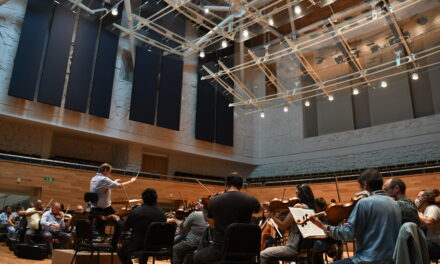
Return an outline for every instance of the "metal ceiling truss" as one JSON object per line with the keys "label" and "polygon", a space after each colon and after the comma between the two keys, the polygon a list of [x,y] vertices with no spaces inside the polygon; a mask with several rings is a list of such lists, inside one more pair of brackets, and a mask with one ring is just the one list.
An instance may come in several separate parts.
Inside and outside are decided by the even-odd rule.
{"label": "metal ceiling truss", "polygon": [[[244,63],[203,76],[201,80],[207,80],[211,78],[217,79],[226,74],[229,76],[235,72],[254,67],[258,67],[274,85],[278,91],[277,97],[269,96],[260,97],[255,99],[241,101],[237,98],[230,106],[247,106],[266,104],[277,102],[281,99],[285,99],[293,102],[312,97],[324,95],[329,96],[332,92],[357,86],[364,85],[371,86],[373,82],[378,80],[374,77],[381,74],[387,74],[386,72],[397,67],[394,60],[377,65],[373,67],[365,68],[352,52],[348,41],[344,35],[355,32],[371,25],[381,19],[389,18],[396,28],[401,42],[408,56],[401,59],[402,64],[413,64],[414,69],[419,69],[423,66],[417,67],[416,61],[420,59],[421,54],[414,56],[397,22],[395,15],[396,12],[407,10],[424,0],[415,0],[401,3],[396,10],[387,6],[389,12],[381,15],[373,19],[373,15],[364,17],[353,22],[339,27],[335,25],[333,16],[330,20],[333,30],[321,35],[316,38],[298,42],[286,37],[285,38],[286,47],[267,55],[263,58],[259,58],[251,51],[248,52],[252,59]],[[335,41],[335,36],[339,41],[354,70],[350,73],[323,81],[304,55],[302,51],[309,50],[315,46]],[[288,55],[294,55],[306,72],[313,79],[314,84],[308,85],[292,90],[285,89],[281,82],[270,71],[264,64],[274,62],[279,59]],[[439,53],[440,50],[436,50],[432,55]],[[293,93],[296,96],[291,101]],[[354,85],[352,81],[358,81]],[[282,106],[286,102],[277,105]],[[266,21],[262,20],[260,22],[266,23]],[[381,78],[392,75],[381,76]],[[251,112],[260,111],[256,110]]]}

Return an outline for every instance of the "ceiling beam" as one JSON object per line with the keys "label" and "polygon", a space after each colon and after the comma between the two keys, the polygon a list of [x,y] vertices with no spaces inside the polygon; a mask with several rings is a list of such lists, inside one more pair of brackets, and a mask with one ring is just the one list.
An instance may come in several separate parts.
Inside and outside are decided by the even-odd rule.
{"label": "ceiling beam", "polygon": [[284,38],[296,56],[298,60],[303,67],[319,88],[328,96],[330,95],[326,88],[325,88],[321,79],[314,69],[310,64],[303,54],[299,52],[292,40],[288,38]]}

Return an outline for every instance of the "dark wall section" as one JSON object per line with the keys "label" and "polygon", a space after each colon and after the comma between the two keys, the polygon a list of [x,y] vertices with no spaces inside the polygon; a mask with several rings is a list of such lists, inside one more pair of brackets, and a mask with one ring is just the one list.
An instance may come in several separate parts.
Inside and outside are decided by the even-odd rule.
{"label": "dark wall section", "polygon": [[118,46],[118,36],[111,33],[105,30],[101,30],[99,41],[94,73],[92,90],[90,102],[89,113],[98,116],[108,118],[109,115],[114,76],[116,59]]}
{"label": "dark wall section", "polygon": [[370,113],[369,104],[368,93],[368,89],[366,88],[358,88],[359,92],[360,93],[356,95],[352,95],[353,113],[353,114],[355,129],[365,128],[371,126]]}
{"label": "dark wall section", "polygon": [[35,99],[34,98],[36,87],[41,67],[41,63],[45,49],[54,9],[54,2],[52,1],[29,0],[28,3],[24,19],[13,70],[8,95],[31,100]]}
{"label": "dark wall section", "polygon": [[195,133],[195,138],[198,139],[210,142],[215,142],[215,137],[214,133],[215,131],[215,116],[216,108],[214,107],[216,103],[216,89],[206,80],[200,80],[200,76],[203,76],[203,72],[199,72],[199,78],[197,90],[196,116]]}
{"label": "dark wall section", "polygon": [[156,109],[156,100],[160,60],[160,56],[155,53],[150,52],[142,47],[137,47],[133,81],[131,100],[130,113],[129,119],[136,121],[154,125]]}
{"label": "dark wall section", "polygon": [[410,82],[411,96],[414,112],[414,117],[421,117],[435,114],[434,113],[434,106],[432,98],[433,98],[430,85],[429,75],[427,72],[419,71],[418,76],[419,74],[419,80],[412,80],[411,76],[408,76]]}
{"label": "dark wall section", "polygon": [[50,105],[60,106],[62,97],[69,54],[71,41],[75,22],[75,14],[60,5],[59,4],[56,8],[49,39],[42,73],[38,96],[38,101],[43,103],[52,104]]}
{"label": "dark wall section", "polygon": [[[228,67],[232,67],[234,65],[233,56],[231,56],[234,52],[234,46],[229,47],[207,55],[204,59],[199,59],[199,69],[197,94],[196,117],[196,124],[195,135],[196,139],[232,146],[233,146],[233,131],[234,121],[233,117],[234,109],[229,107],[229,103],[233,101],[232,96],[226,93],[218,85],[215,81],[212,82],[204,80],[200,80],[200,77],[207,73],[202,69],[202,65],[211,65],[207,67],[213,69],[213,64],[216,64],[219,59]],[[222,79],[232,87],[233,87],[232,81],[226,78]],[[219,66],[217,66],[217,71]]]}
{"label": "dark wall section", "polygon": [[85,113],[87,110],[87,105],[93,70],[93,66],[95,55],[96,44],[99,27],[97,23],[88,20],[84,18],[80,18],[77,31],[74,51],[72,57],[72,61],[70,74],[66,97],[65,108]]}
{"label": "dark wall section", "polygon": [[180,119],[181,99],[182,87],[183,65],[183,61],[174,59],[166,56],[162,58],[159,90],[158,108],[157,109],[157,124],[158,126],[175,130],[179,130],[180,126]]}

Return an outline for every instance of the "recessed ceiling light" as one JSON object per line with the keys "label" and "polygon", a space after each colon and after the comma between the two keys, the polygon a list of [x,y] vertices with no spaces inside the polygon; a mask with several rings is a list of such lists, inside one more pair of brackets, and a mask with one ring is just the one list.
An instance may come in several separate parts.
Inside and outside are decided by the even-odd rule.
{"label": "recessed ceiling light", "polygon": [[201,51],[199,55],[202,59],[203,58],[205,57],[205,52],[203,51]]}
{"label": "recessed ceiling light", "polygon": [[329,101],[333,101],[334,100],[334,96],[330,95],[329,94],[328,99]]}
{"label": "recessed ceiling light", "polygon": [[223,48],[226,48],[227,46],[227,41],[225,40],[223,40],[221,44]]}
{"label": "recessed ceiling light", "polygon": [[261,112],[260,115],[261,118],[265,118],[265,113],[263,112]]}
{"label": "recessed ceiling light", "polygon": [[381,81],[380,85],[381,85],[382,88],[386,88],[387,86],[387,82],[385,81]]}
{"label": "recessed ceiling light", "polygon": [[268,21],[269,25],[273,26],[274,24],[274,20],[271,18],[270,17]]}
{"label": "recessed ceiling light", "polygon": [[307,108],[308,107],[310,106],[310,101],[306,100],[304,104]]}
{"label": "recessed ceiling light", "polygon": [[300,6],[298,5],[296,6],[295,6],[294,10],[295,14],[299,15],[302,11]]}
{"label": "recessed ceiling light", "polygon": [[283,110],[284,112],[288,112],[289,110],[287,106],[284,106]]}
{"label": "recessed ceiling light", "polygon": [[115,9],[114,7],[111,11],[111,13],[113,16],[117,16],[118,14],[118,10],[116,6]]}
{"label": "recessed ceiling light", "polygon": [[204,10],[205,14],[208,14],[210,12],[208,8],[205,8]]}

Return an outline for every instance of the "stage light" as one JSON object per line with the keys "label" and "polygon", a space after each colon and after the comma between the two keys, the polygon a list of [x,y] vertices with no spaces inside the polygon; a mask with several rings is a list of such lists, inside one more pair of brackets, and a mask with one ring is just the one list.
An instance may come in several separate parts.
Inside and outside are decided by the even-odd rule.
{"label": "stage light", "polygon": [[302,11],[300,6],[298,5],[296,6],[295,6],[294,10],[295,14],[299,15]]}
{"label": "stage light", "polygon": [[221,44],[222,47],[225,48],[227,47],[227,41],[225,40],[223,40]]}
{"label": "stage light", "polygon": [[263,112],[261,112],[260,115],[261,118],[265,118],[265,113]]}
{"label": "stage light", "polygon": [[243,29],[243,37],[247,38],[249,36],[249,32],[246,28],[244,31]]}
{"label": "stage light", "polygon": [[111,13],[113,16],[117,16],[118,14],[118,10],[116,6],[115,9],[114,7],[111,11]]}
{"label": "stage light", "polygon": [[208,14],[210,12],[208,8],[205,8],[204,11],[205,14]]}
{"label": "stage light", "polygon": [[334,100],[334,96],[333,95],[329,95],[328,98],[329,101],[333,101]]}
{"label": "stage light", "polygon": [[419,76],[417,72],[412,73],[412,76],[411,76],[413,80],[418,80],[419,78]]}
{"label": "stage light", "polygon": [[271,18],[269,18],[268,22],[270,26],[273,26],[274,24],[274,20]]}
{"label": "stage light", "polygon": [[199,55],[202,59],[203,58],[205,57],[205,52],[203,51],[201,51]]}
{"label": "stage light", "polygon": [[308,100],[306,100],[304,104],[307,108],[308,107],[310,106],[310,101]]}
{"label": "stage light", "polygon": [[386,88],[387,86],[387,82],[385,81],[381,81],[380,85],[381,85],[382,88]]}
{"label": "stage light", "polygon": [[289,110],[287,106],[284,106],[283,110],[284,112],[288,112]]}
{"label": "stage light", "polygon": [[356,88],[354,88],[352,92],[353,95],[358,95],[359,94],[359,90]]}

